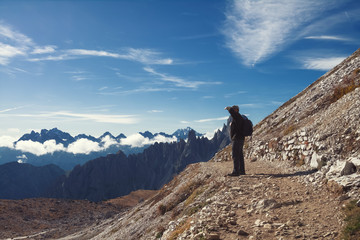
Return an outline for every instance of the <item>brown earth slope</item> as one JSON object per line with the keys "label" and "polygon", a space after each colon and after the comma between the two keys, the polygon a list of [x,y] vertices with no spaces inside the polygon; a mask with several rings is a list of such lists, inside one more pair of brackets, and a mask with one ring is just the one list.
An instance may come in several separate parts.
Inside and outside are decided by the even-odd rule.
{"label": "brown earth slope", "polygon": [[97,225],[105,220],[113,217],[114,215],[121,214],[128,209],[154,195],[157,191],[143,191],[139,190],[131,193],[127,196],[97,203],[84,200],[72,200],[39,198],[18,200],[0,200],[0,239],[21,239],[25,238],[38,239],[54,239],[69,235],[82,229],[92,225]]}

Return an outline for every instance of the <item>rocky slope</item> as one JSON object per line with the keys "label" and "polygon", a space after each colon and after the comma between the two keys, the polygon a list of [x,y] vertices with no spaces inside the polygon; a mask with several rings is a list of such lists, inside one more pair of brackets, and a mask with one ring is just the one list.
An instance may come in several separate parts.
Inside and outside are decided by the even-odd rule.
{"label": "rocky slope", "polygon": [[[316,179],[308,179],[320,184],[324,180],[329,181],[329,184],[337,183],[344,190],[349,190],[351,196],[358,197],[358,188],[360,184],[360,175],[356,173],[360,166],[360,48],[340,64],[320,78],[296,96],[291,99],[258,124],[257,124],[252,142],[248,145],[247,158],[258,159],[280,162],[287,166],[297,166],[306,169],[318,168],[320,171]],[[354,167],[352,171],[341,173],[347,161]]]}

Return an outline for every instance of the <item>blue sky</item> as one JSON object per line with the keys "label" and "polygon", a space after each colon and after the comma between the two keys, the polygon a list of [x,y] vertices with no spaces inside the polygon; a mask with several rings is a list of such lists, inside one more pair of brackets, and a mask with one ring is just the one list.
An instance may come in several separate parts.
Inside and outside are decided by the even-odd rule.
{"label": "blue sky", "polygon": [[141,131],[172,133],[177,129],[189,126],[202,133],[212,132],[224,124],[228,115],[223,107],[235,104],[256,123],[261,120],[360,47],[360,2],[356,0],[302,0],[234,1],[198,0],[76,1],[13,1],[1,0],[0,8],[0,136],[18,137],[32,130],[48,129],[56,127],[73,135],[84,133],[99,136],[107,130],[116,135],[122,133],[129,135]]}

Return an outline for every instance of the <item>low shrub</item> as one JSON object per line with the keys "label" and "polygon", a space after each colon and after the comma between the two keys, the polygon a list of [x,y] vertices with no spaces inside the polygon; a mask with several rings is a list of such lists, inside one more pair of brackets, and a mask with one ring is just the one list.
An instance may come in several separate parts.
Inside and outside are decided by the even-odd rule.
{"label": "low shrub", "polygon": [[341,240],[342,239],[347,240],[351,240],[360,239],[360,207],[358,207],[356,201],[354,200],[355,201],[351,201],[344,207],[343,211],[344,210],[346,216],[345,220],[346,224],[342,232]]}

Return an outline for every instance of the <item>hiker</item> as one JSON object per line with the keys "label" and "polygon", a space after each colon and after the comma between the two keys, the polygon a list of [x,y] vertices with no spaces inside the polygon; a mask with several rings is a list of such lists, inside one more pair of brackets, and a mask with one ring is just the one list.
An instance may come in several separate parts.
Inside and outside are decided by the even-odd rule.
{"label": "hiker", "polygon": [[233,165],[234,165],[232,174],[231,172],[228,176],[234,176],[245,175],[245,168],[243,152],[244,140],[245,142],[245,137],[242,133],[241,129],[243,129],[244,120],[242,116],[241,116],[239,112],[239,108],[237,105],[233,105],[235,106],[229,107],[229,106],[224,109],[227,110],[231,114],[232,120],[230,124],[230,136],[232,143],[232,151]]}

